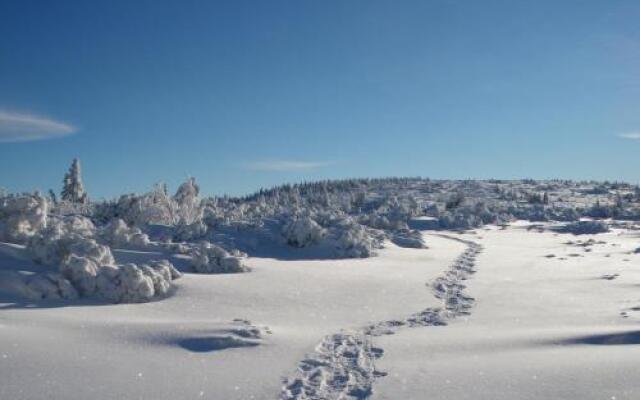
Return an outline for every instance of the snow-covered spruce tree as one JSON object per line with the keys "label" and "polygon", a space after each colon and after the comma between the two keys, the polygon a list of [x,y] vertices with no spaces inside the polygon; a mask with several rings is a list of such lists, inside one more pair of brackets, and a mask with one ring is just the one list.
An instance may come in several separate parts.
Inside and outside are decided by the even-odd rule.
{"label": "snow-covered spruce tree", "polygon": [[89,201],[84,190],[84,187],[82,183],[80,161],[76,157],[73,161],[69,170],[65,175],[63,183],[63,188],[61,194],[61,199],[68,202],[85,204]]}

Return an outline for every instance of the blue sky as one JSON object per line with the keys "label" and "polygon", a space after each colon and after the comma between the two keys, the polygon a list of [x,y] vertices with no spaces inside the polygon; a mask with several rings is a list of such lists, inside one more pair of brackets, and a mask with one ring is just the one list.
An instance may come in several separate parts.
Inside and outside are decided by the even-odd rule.
{"label": "blue sky", "polygon": [[165,181],[173,188],[187,176],[195,176],[207,194],[242,194],[279,183],[324,178],[401,175],[440,178],[574,178],[640,181],[640,3],[635,0],[491,1],[434,0],[410,1],[62,1],[0,1],[0,187],[15,191],[59,189],[63,175],[74,156],[82,160],[86,187],[93,198],[110,197],[126,192],[147,190],[157,181]]}

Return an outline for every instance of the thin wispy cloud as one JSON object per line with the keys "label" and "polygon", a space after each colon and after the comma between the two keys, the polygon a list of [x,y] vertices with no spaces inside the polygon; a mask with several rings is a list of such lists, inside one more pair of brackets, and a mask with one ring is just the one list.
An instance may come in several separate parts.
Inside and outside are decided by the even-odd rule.
{"label": "thin wispy cloud", "polygon": [[30,114],[6,111],[0,110],[0,142],[22,142],[39,140],[70,135],[76,132],[76,128],[69,124],[44,117]]}
{"label": "thin wispy cloud", "polygon": [[246,164],[245,168],[256,171],[288,172],[289,171],[300,171],[311,170],[326,167],[332,163],[324,161],[323,162],[311,161],[283,160],[267,160],[265,161],[257,161]]}
{"label": "thin wispy cloud", "polygon": [[640,132],[630,132],[626,133],[623,133],[618,135],[618,137],[625,139],[634,140],[640,140]]}

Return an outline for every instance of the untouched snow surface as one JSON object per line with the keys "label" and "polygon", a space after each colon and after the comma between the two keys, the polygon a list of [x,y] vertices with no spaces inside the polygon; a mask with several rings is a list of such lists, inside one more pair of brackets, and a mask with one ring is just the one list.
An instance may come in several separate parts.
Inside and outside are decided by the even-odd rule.
{"label": "untouched snow surface", "polygon": [[[376,258],[341,260],[290,260],[248,257],[245,261],[252,273],[208,275],[186,273],[176,284],[176,294],[161,301],[139,304],[104,305],[87,300],[26,303],[9,294],[15,285],[15,271],[34,271],[39,267],[19,258],[19,249],[10,245],[0,246],[0,298],[0,399],[287,399],[517,399],[639,399],[640,382],[637,378],[640,352],[640,306],[637,232],[618,229],[596,235],[574,235],[529,229],[530,224],[515,224],[505,229],[491,227],[464,234],[447,232],[423,234],[429,249],[399,248],[388,242]],[[141,262],[159,257],[156,252],[113,251],[117,262]],[[187,262],[178,255],[170,260],[177,266],[187,266]]]}

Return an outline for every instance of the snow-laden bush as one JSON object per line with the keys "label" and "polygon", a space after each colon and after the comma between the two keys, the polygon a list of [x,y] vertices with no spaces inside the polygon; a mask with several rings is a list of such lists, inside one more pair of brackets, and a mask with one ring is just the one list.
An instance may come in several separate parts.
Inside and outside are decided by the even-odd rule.
{"label": "snow-laden bush", "polygon": [[150,241],[148,235],[144,234],[138,227],[130,227],[121,219],[117,218],[112,220],[106,225],[99,229],[98,235],[102,241],[113,247],[130,247],[143,248],[149,245]]}
{"label": "snow-laden bush", "polygon": [[326,234],[326,230],[322,227],[310,217],[300,217],[285,224],[282,231],[282,234],[288,244],[294,247],[303,248],[318,243]]}
{"label": "snow-laden bush", "polygon": [[203,242],[198,246],[194,247],[192,251],[192,256],[191,265],[194,271],[200,273],[207,273],[211,274],[218,273],[236,273],[249,271],[249,268],[242,264],[240,253],[232,254],[228,252],[222,247],[207,242]]}
{"label": "snow-laden bush", "polygon": [[69,216],[65,216],[59,219],[54,219],[51,223],[51,225],[61,225],[65,231],[86,237],[94,237],[96,233],[96,227],[90,219],[83,216],[77,215],[71,215]]}
{"label": "snow-laden bush", "polygon": [[376,229],[386,230],[391,231],[408,229],[407,221],[404,217],[396,218],[395,219],[389,215],[382,215],[375,213],[363,216],[360,220],[361,223]]}
{"label": "snow-laden bush", "polygon": [[114,259],[109,247],[98,243],[90,237],[93,233],[91,229],[92,225],[90,221],[82,217],[72,217],[61,220],[57,220],[45,229],[36,235],[30,238],[27,244],[27,250],[33,260],[41,264],[47,265],[58,266],[72,254],[91,259],[95,264],[99,265],[114,264]]}
{"label": "snow-laden bush", "polygon": [[414,248],[427,248],[422,235],[419,231],[415,230],[403,230],[394,232],[391,236],[391,241],[395,244],[401,247]]}
{"label": "snow-laden bush", "polygon": [[314,213],[313,218],[319,225],[326,228],[338,225],[344,221],[347,217],[343,211],[339,210],[331,209],[325,210],[320,210]]}
{"label": "snow-laden bush", "polygon": [[193,241],[201,238],[205,236],[208,230],[207,226],[204,222],[199,220],[194,222],[190,224],[181,224],[176,225],[174,231],[173,236],[173,240],[179,242],[184,242]]}
{"label": "snow-laden bush", "polygon": [[408,221],[418,214],[418,204],[412,196],[406,196],[399,198],[396,196],[389,196],[376,210],[364,215],[360,219],[360,223],[374,228],[388,231],[403,230],[408,229]]}
{"label": "snow-laden bush", "polygon": [[558,232],[567,233],[571,233],[575,235],[588,234],[595,234],[608,232],[609,228],[607,224],[601,221],[578,221],[560,227],[556,229]]}
{"label": "snow-laden bush", "polygon": [[439,226],[443,229],[469,229],[476,228],[482,225],[483,223],[481,218],[473,213],[466,210],[457,209],[453,212],[447,211],[440,216],[438,220]]}
{"label": "snow-laden bush", "polygon": [[361,258],[371,257],[376,254],[375,249],[381,248],[383,240],[380,236],[374,235],[362,225],[355,223],[349,223],[347,222],[341,225],[337,240],[336,255],[340,257]]}
{"label": "snow-laden bush", "polygon": [[177,223],[185,225],[190,225],[202,219],[203,215],[203,209],[202,202],[199,197],[200,188],[196,183],[194,178],[189,178],[187,181],[180,185],[176,193],[173,198],[177,206],[176,209],[176,214]]}
{"label": "snow-laden bush", "polygon": [[115,303],[129,303],[144,302],[167,295],[172,287],[171,281],[178,278],[180,274],[167,260],[162,260],[140,265],[132,264],[127,264],[116,266],[104,266],[99,269],[96,279],[97,295]]}
{"label": "snow-laden bush", "polygon": [[118,218],[124,220],[127,225],[141,227],[148,225],[165,225],[169,226],[180,225],[191,225],[203,219],[203,206],[199,194],[199,188],[194,179],[191,178],[180,186],[174,196],[169,195],[166,185],[157,184],[152,191],[140,195],[132,194],[121,195],[117,200],[96,203],[93,208],[93,219],[101,224],[105,224],[114,219]]}
{"label": "snow-laden bush", "polygon": [[51,272],[36,274],[28,278],[26,282],[26,295],[30,298],[36,300],[59,299],[75,300],[80,296],[71,283],[60,274]]}
{"label": "snow-laden bush", "polygon": [[96,277],[100,267],[93,259],[86,257],[82,257],[75,254],[70,254],[67,258],[62,261],[59,267],[60,273],[70,282],[80,295],[85,296],[89,296],[95,293],[96,289]]}
{"label": "snow-laden bush", "polygon": [[0,197],[0,241],[4,241],[24,243],[28,239],[47,226],[47,216],[49,205],[47,199],[36,192],[35,194],[10,195]]}

